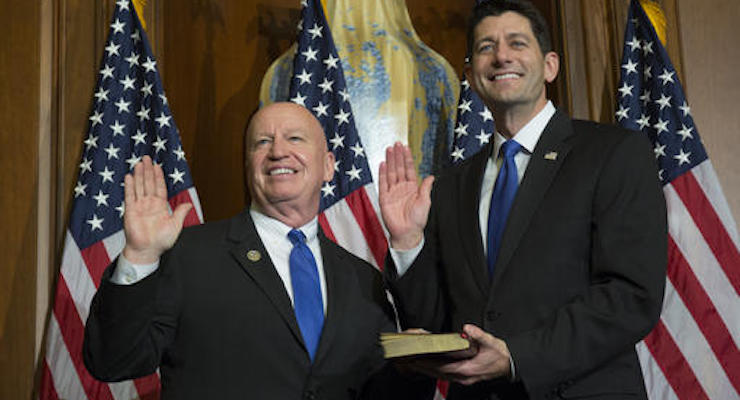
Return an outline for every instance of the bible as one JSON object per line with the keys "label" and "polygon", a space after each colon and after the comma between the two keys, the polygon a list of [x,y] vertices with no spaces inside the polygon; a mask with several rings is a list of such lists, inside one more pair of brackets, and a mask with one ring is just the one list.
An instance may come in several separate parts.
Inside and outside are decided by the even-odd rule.
{"label": "bible", "polygon": [[381,333],[380,340],[386,359],[404,357],[413,357],[428,356],[460,359],[472,357],[477,353],[477,348],[467,339],[462,337],[460,333],[442,333],[438,334],[424,333]]}

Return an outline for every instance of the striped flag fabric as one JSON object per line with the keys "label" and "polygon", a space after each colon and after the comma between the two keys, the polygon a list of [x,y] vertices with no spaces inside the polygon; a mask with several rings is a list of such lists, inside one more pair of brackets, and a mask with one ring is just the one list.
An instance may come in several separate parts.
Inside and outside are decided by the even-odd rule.
{"label": "striped flag fabric", "polygon": [[159,377],[155,374],[131,381],[109,384],[95,380],[85,368],[82,358],[82,344],[90,303],[99,285],[104,270],[125,246],[122,217],[124,212],[123,178],[144,155],[148,155],[163,168],[171,207],[187,202],[194,205],[185,221],[185,225],[202,224],[203,216],[176,126],[171,114],[152,52],[142,25],[130,0],[118,0],[110,26],[93,100],[93,104],[78,175],[51,316],[47,329],[46,355],[43,361],[39,394],[40,400],[73,399],[119,400],[159,398]]}
{"label": "striped flag fabric", "polygon": [[627,128],[645,133],[653,144],[668,211],[668,262],[666,288],[662,314],[657,327],[637,346],[649,399],[740,399],[740,352],[737,345],[740,340],[740,255],[737,229],[708,156],[699,136],[677,74],[649,18],[638,0],[632,0],[626,26],[616,116],[617,122]]}
{"label": "striped flag fabric", "polygon": [[364,259],[378,268],[382,268],[387,250],[386,235],[379,219],[377,197],[365,152],[356,128],[342,67],[324,11],[325,7],[320,0],[302,0],[302,19],[299,27],[298,44],[289,93],[290,101],[303,106],[313,113],[320,122],[325,133],[328,146],[335,156],[335,174],[332,180],[324,185],[321,190],[319,222],[324,233],[330,238],[359,257]]}

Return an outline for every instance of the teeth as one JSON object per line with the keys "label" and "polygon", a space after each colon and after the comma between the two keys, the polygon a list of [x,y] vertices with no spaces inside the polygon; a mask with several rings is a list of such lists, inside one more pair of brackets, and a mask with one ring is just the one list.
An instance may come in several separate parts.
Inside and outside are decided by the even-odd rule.
{"label": "teeth", "polygon": [[269,175],[274,176],[274,175],[291,174],[295,172],[294,170],[287,168],[278,168],[269,171]]}
{"label": "teeth", "polygon": [[518,78],[518,75],[513,73],[506,73],[508,74],[497,75],[493,78],[496,80],[509,79],[514,79]]}

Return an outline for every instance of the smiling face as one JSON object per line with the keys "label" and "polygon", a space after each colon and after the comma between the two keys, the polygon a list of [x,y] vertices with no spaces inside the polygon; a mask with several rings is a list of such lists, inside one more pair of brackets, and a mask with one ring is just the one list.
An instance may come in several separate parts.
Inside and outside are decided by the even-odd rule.
{"label": "smiling face", "polygon": [[495,111],[505,111],[512,108],[539,109],[546,104],[545,82],[551,82],[557,75],[559,63],[557,53],[549,52],[543,55],[537,40],[534,35],[529,20],[518,13],[509,11],[497,16],[489,16],[482,19],[474,29],[472,53],[470,63],[466,68],[466,75],[471,85],[488,107]]}
{"label": "smiling face", "polygon": [[328,151],[323,131],[319,123],[313,115],[303,107],[292,103],[276,103],[265,107],[256,113],[251,121],[247,132],[246,145],[247,182],[252,200],[265,214],[279,219],[275,211],[283,210],[277,214],[284,214],[285,210],[297,211],[311,218],[318,212],[320,189],[323,182],[331,180],[333,175],[334,159],[333,154]]}

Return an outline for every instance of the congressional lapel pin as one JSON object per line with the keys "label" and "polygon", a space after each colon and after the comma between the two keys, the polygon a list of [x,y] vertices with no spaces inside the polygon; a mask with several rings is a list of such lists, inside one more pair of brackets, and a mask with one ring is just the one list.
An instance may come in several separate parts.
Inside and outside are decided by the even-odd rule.
{"label": "congressional lapel pin", "polygon": [[261,254],[259,251],[255,250],[249,250],[247,253],[247,257],[250,261],[255,262],[259,261],[261,258]]}
{"label": "congressional lapel pin", "polygon": [[544,155],[544,159],[554,161],[557,159],[558,153],[553,151],[550,152]]}

